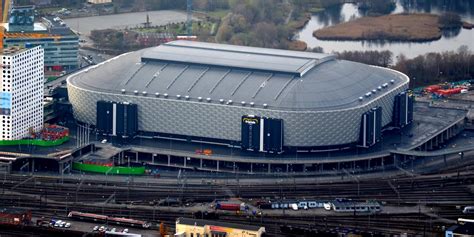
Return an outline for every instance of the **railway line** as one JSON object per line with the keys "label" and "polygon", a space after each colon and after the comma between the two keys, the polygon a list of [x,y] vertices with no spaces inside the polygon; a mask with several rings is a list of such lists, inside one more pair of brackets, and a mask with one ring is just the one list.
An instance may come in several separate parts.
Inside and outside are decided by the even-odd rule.
{"label": "railway line", "polygon": [[[193,217],[193,211],[187,210],[186,205],[192,206],[201,203],[210,203],[217,199],[226,199],[238,197],[247,200],[265,199],[280,200],[332,200],[343,197],[359,201],[376,200],[387,205],[417,208],[419,204],[430,212],[395,213],[361,214],[354,215],[350,213],[334,215],[327,214],[323,215],[302,211],[297,216],[289,209],[285,215],[266,214],[264,210],[262,216],[221,214],[219,219],[233,223],[253,224],[261,222],[272,236],[284,236],[281,226],[291,226],[295,228],[324,230],[329,232],[351,229],[364,232],[391,234],[407,233],[412,234],[431,233],[434,237],[460,217],[465,217],[457,207],[474,204],[474,173],[447,170],[440,174],[435,174],[412,176],[401,176],[384,179],[354,181],[348,178],[323,183],[291,182],[280,182],[276,180],[275,184],[252,184],[224,183],[189,184],[184,182],[144,182],[131,179],[126,181],[91,179],[84,178],[80,180],[70,177],[6,175],[0,181],[1,188],[0,205],[31,209],[35,215],[48,217],[65,216],[70,210],[146,220],[156,223],[162,222],[171,227],[178,217]],[[184,207],[168,207],[158,206],[159,201],[170,198],[182,200]]]}

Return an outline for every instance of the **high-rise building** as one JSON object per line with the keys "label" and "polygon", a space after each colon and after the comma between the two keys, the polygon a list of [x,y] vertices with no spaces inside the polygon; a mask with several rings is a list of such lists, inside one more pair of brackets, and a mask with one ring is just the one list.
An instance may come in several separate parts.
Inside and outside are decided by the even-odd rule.
{"label": "high-rise building", "polygon": [[0,53],[2,71],[1,69],[0,74],[0,140],[18,140],[29,136],[31,132],[40,130],[43,125],[43,104],[42,106],[44,91],[44,50],[40,47],[29,48],[11,47],[3,49]]}

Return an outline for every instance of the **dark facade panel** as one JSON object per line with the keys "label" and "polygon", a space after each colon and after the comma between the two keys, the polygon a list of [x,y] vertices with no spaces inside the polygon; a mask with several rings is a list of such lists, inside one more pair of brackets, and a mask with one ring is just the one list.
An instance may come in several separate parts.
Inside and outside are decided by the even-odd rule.
{"label": "dark facade panel", "polygon": [[127,134],[132,135],[133,135],[137,134],[138,130],[138,106],[135,104],[129,104],[127,107],[126,119],[125,120]]}
{"label": "dark facade panel", "polygon": [[283,120],[279,119],[265,118],[264,121],[264,138],[263,151],[272,152],[281,152],[283,148]]}
{"label": "dark facade panel", "polygon": [[409,96],[408,99],[408,112],[407,110],[408,116],[408,123],[409,123],[413,122],[413,118],[414,102],[413,98]]}
{"label": "dark facade panel", "polygon": [[362,115],[361,122],[359,145],[363,147],[369,147],[374,145],[380,141],[382,136],[382,107],[376,107],[367,112]]}
{"label": "dark facade panel", "polygon": [[136,104],[120,103],[104,101],[97,101],[97,129],[99,133],[116,136],[127,137],[132,137],[137,134],[138,128],[138,110]]}
{"label": "dark facade panel", "polygon": [[409,124],[413,121],[413,98],[410,97],[407,92],[402,92],[395,97],[394,107],[393,118],[393,125],[400,128],[404,127]]}
{"label": "dark facade panel", "polygon": [[113,133],[112,132],[113,119],[112,118],[113,108],[113,104],[109,102],[103,101],[98,101],[97,104],[97,121],[96,125],[97,129],[100,133],[109,134]]}
{"label": "dark facade panel", "polygon": [[378,142],[381,140],[382,136],[382,107],[378,107],[373,109],[374,110],[375,120],[375,141]]}
{"label": "dark facade panel", "polygon": [[123,136],[126,135],[125,118],[126,114],[125,109],[125,105],[123,104],[115,104],[116,108],[115,114],[115,118],[116,126],[115,135],[119,136]]}
{"label": "dark facade panel", "polygon": [[258,151],[260,146],[260,123],[261,121],[260,117],[250,116],[242,116],[241,127],[242,125],[241,131],[241,135],[242,149],[249,150]]}

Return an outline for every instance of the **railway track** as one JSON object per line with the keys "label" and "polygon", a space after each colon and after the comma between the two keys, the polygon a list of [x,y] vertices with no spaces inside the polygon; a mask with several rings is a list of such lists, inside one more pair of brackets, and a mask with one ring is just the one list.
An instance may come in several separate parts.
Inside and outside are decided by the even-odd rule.
{"label": "railway track", "polygon": [[272,236],[283,236],[280,227],[290,225],[294,227],[333,231],[349,228],[359,231],[390,234],[403,233],[417,234],[429,233],[434,236],[449,224],[442,220],[455,220],[459,217],[464,217],[456,206],[474,205],[473,185],[474,181],[474,173],[462,172],[458,175],[457,170],[447,170],[440,174],[421,175],[416,177],[403,176],[387,179],[353,181],[348,179],[330,183],[295,183],[242,185],[236,184],[193,184],[128,181],[84,180],[66,177],[34,177],[18,175],[5,175],[3,181],[0,175],[0,205],[21,207],[31,209],[35,215],[50,217],[61,215],[65,216],[67,211],[71,210],[139,219],[155,222],[162,222],[172,227],[177,217],[193,217],[192,213],[179,211],[180,208],[170,209],[165,212],[156,210],[157,201],[169,198],[176,198],[191,203],[208,203],[214,200],[236,197],[247,199],[299,199],[332,200],[336,198],[350,198],[354,200],[374,200],[381,201],[389,205],[412,206],[420,204],[432,208],[434,214],[430,215],[423,214],[355,215],[320,216],[302,213],[304,216],[287,215],[282,217],[264,216],[259,219],[253,217],[230,215],[222,215],[220,219],[234,223],[251,224],[261,222]]}

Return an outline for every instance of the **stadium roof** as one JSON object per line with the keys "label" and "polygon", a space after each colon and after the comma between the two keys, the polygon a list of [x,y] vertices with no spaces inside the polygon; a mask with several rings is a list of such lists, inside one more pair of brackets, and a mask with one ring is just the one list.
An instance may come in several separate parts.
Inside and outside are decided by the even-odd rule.
{"label": "stadium roof", "polygon": [[[371,101],[408,82],[408,78],[402,74],[391,70],[343,60],[335,60],[331,55],[238,46],[223,45],[185,41],[179,41],[122,55],[71,76],[68,82],[81,88],[111,93],[162,98],[166,94],[168,99],[178,99],[198,102],[240,105],[245,101],[245,106],[264,107],[271,109],[294,110],[313,110],[324,111],[351,108]],[[375,90],[368,98],[366,94]]]}
{"label": "stadium roof", "polygon": [[334,56],[330,55],[272,49],[239,46],[229,45],[187,41],[175,41],[147,51],[142,56],[142,62],[154,61],[159,62],[171,62],[207,66],[213,66],[237,69],[245,69],[256,70],[264,72],[281,73],[287,73],[296,76],[301,77],[308,71],[319,64],[335,58]]}

